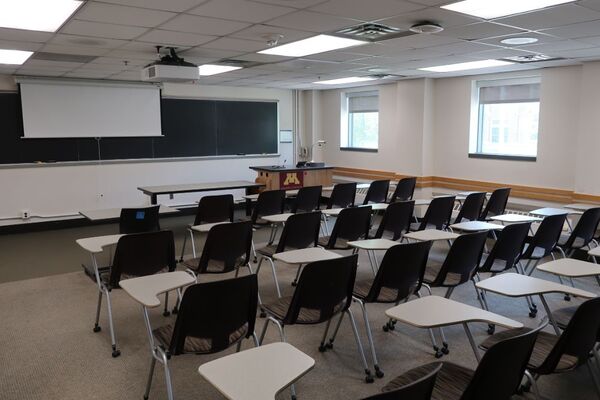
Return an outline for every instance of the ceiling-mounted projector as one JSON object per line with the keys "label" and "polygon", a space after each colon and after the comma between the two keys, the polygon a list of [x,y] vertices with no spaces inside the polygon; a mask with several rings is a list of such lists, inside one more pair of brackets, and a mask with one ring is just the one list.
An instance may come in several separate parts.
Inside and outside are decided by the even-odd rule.
{"label": "ceiling-mounted projector", "polygon": [[[153,82],[183,82],[196,81],[200,78],[198,66],[185,60],[177,55],[174,48],[169,48],[169,54],[161,57],[159,60],[144,67],[141,72],[141,77],[142,81]],[[157,50],[160,51],[161,46],[157,46]]]}

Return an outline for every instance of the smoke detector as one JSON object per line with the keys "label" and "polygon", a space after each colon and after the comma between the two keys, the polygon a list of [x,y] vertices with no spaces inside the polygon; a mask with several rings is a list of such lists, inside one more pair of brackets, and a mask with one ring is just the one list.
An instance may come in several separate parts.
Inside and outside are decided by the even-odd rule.
{"label": "smoke detector", "polygon": [[272,34],[267,34],[260,36],[267,41],[267,46],[269,47],[273,47],[277,46],[280,40],[284,38],[284,35],[275,33],[270,33]]}
{"label": "smoke detector", "polygon": [[443,31],[444,28],[440,25],[432,22],[420,22],[410,27],[409,30],[412,32],[420,34],[430,34],[437,33]]}

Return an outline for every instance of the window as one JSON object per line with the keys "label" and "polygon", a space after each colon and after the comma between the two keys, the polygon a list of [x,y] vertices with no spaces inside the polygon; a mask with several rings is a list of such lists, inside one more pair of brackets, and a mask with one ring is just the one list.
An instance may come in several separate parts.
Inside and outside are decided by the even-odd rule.
{"label": "window", "polygon": [[343,106],[346,110],[347,118],[346,122],[347,124],[346,129],[342,129],[341,146],[342,149],[352,149],[370,151],[376,151],[378,148],[378,124],[379,120],[378,109],[378,92],[358,92],[346,93]]}
{"label": "window", "polygon": [[530,160],[534,160],[537,155],[539,116],[539,103],[540,83],[539,78],[518,79],[489,81],[480,81],[475,84],[473,97],[474,101],[473,113],[476,117],[476,122],[472,124],[470,146],[470,156],[475,157],[498,158],[510,158]]}

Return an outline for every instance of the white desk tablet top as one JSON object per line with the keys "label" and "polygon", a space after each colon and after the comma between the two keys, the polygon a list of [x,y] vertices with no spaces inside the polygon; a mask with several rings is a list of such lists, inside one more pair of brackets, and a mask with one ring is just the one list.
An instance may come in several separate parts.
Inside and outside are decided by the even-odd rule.
{"label": "white desk tablet top", "polygon": [[77,239],[76,243],[85,250],[91,253],[100,253],[103,251],[104,247],[117,244],[118,240],[124,235],[120,234],[115,234],[113,235],[109,235]]}
{"label": "white desk tablet top", "polygon": [[532,216],[517,214],[501,214],[503,215],[498,215],[490,217],[490,219],[501,222],[506,223],[511,223],[532,222],[541,221],[541,218],[536,217]]}
{"label": "white desk tablet top", "polygon": [[186,286],[196,282],[195,278],[188,273],[183,271],[175,271],[173,272],[163,273],[134,278],[123,280],[119,282],[120,287],[136,301],[144,306],[149,308],[158,307],[161,303],[157,296],[159,294]]}
{"label": "white desk tablet top", "polygon": [[333,208],[329,209],[325,209],[321,211],[324,215],[333,216],[338,216],[339,214],[343,209],[344,208]]}
{"label": "white desk tablet top", "polygon": [[416,206],[421,206],[428,205],[431,203],[432,199],[414,199],[415,205]]}
{"label": "white desk tablet top", "polygon": [[600,257],[600,246],[592,249],[588,252],[588,255],[594,257]]}
{"label": "white desk tablet top", "polygon": [[222,394],[230,400],[261,400],[274,399],[277,394],[304,375],[314,367],[316,361],[288,343],[278,342],[253,348],[229,355],[201,365],[198,369],[199,374],[210,383]]}
{"label": "white desk tablet top", "polygon": [[592,208],[600,207],[600,205],[579,203],[575,203],[573,204],[569,204],[564,206],[564,208],[570,209],[578,211],[585,211]]}
{"label": "white desk tablet top", "polygon": [[449,299],[438,296],[427,296],[398,305],[385,311],[385,314],[392,319],[414,326],[422,328],[440,327],[471,322],[483,322],[502,326],[508,328],[520,328],[524,326],[521,323],[494,313]]}
{"label": "white desk tablet top", "polygon": [[222,221],[224,222],[209,223],[192,226],[190,228],[191,230],[202,233],[206,233],[210,231],[211,228],[217,225],[223,224],[230,223],[229,221]]}
{"label": "white desk tablet top", "polygon": [[340,258],[341,255],[331,251],[318,247],[310,247],[310,248],[294,250],[273,254],[273,258],[288,264],[305,264],[325,260]]}
{"label": "white desk tablet top", "polygon": [[[104,209],[94,210],[80,211],[79,213],[86,218],[92,221],[120,218],[121,208],[112,208],[110,209]],[[167,214],[176,213],[180,210],[173,208],[164,205],[160,205],[159,214]],[[147,208],[152,206],[143,205],[138,207],[124,207],[127,208]]]}
{"label": "white desk tablet top", "polygon": [[593,293],[582,290],[550,281],[514,273],[503,273],[476,283],[476,286],[481,289],[495,293],[505,295],[511,297],[518,297],[549,293],[566,293],[574,296],[586,298],[593,298],[597,296]]}
{"label": "white desk tablet top", "polygon": [[292,213],[283,213],[281,214],[277,214],[260,217],[264,220],[275,224],[276,223],[285,223],[288,219],[290,216],[295,215]]}
{"label": "white desk tablet top", "polygon": [[375,211],[381,210],[385,210],[388,208],[389,204],[385,203],[372,203],[366,205],[371,206],[372,210]]}
{"label": "white desk tablet top", "polygon": [[359,249],[370,250],[386,250],[396,245],[400,244],[399,242],[388,239],[382,238],[372,239],[363,240],[351,241],[347,243],[349,246],[354,247]]}
{"label": "white desk tablet top", "polygon": [[404,235],[405,238],[413,240],[422,241],[428,241],[449,240],[453,240],[460,236],[459,234],[451,232],[433,229],[428,229],[424,230],[418,231],[408,233]]}
{"label": "white desk tablet top", "polygon": [[482,221],[466,221],[468,222],[463,222],[451,225],[450,224],[450,228],[463,231],[472,232],[484,231],[493,230],[501,230],[505,227],[503,225],[495,224]]}
{"label": "white desk tablet top", "polygon": [[557,275],[571,277],[577,277],[596,276],[600,275],[600,265],[595,263],[578,260],[574,259],[565,258],[556,260],[544,263],[545,264],[538,265],[536,269],[545,272],[551,273]]}
{"label": "white desk tablet top", "polygon": [[551,216],[569,214],[580,214],[581,212],[570,209],[562,208],[558,208],[544,207],[546,208],[542,208],[530,211],[530,214],[544,217]]}

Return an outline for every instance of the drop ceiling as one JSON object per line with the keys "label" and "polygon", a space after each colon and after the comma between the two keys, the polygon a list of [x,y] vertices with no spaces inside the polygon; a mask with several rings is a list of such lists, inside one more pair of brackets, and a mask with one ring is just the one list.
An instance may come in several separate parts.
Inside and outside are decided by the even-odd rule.
{"label": "drop ceiling", "polygon": [[[227,58],[252,62],[256,66],[203,78],[200,83],[218,85],[305,89],[320,88],[313,81],[377,74],[389,74],[392,79],[455,76],[474,72],[430,73],[418,69],[438,65],[543,53],[559,60],[526,64],[516,64],[489,69],[481,72],[498,72],[577,64],[585,61],[600,60],[600,0],[583,0],[532,12],[489,20],[484,20],[438,8],[452,1],[427,0],[93,0],[87,2],[55,33],[39,32],[0,28],[0,48],[26,50],[43,53],[44,57],[34,56],[21,66],[0,65],[0,74],[31,75],[99,79],[139,80],[141,67],[157,59],[155,45],[174,46],[185,59],[198,64],[216,63]],[[271,35],[282,35],[281,44],[370,22],[374,22],[407,31],[410,26],[421,21],[435,22],[446,28],[438,34],[417,34],[299,58],[291,58],[255,53],[266,48]],[[514,37],[535,37],[539,42],[527,45],[510,46],[500,43],[504,39]],[[47,53],[84,56],[53,60]]]}

